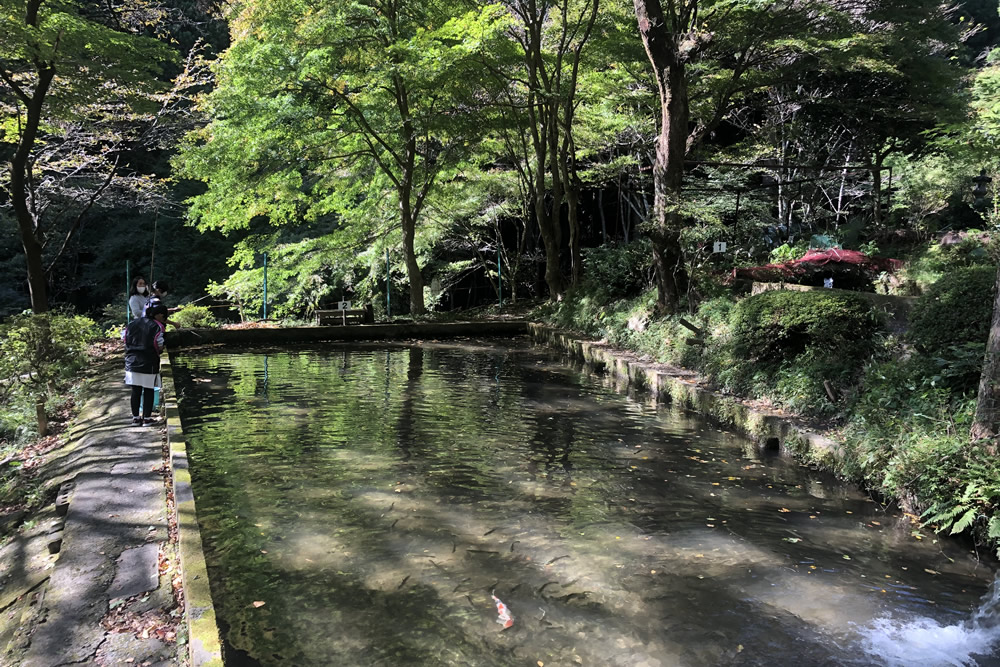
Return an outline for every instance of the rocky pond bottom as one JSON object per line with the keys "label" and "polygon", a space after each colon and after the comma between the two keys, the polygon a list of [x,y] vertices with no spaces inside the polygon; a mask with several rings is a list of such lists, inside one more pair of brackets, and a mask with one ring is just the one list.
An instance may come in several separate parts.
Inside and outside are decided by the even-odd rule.
{"label": "rocky pond bottom", "polygon": [[995,567],[956,542],[943,540],[832,477],[784,458],[759,456],[748,442],[690,415],[620,397],[549,350],[521,342],[467,341],[451,344],[186,351],[174,355],[173,364],[214,598],[232,665],[659,665],[1000,665]]}

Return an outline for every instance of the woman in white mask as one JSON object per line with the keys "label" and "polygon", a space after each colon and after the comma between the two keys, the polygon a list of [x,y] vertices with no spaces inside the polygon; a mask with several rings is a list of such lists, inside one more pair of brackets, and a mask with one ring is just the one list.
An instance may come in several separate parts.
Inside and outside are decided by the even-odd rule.
{"label": "woman in white mask", "polygon": [[144,309],[149,297],[149,290],[143,276],[136,276],[132,282],[129,294],[128,303],[130,313],[133,320],[143,316]]}

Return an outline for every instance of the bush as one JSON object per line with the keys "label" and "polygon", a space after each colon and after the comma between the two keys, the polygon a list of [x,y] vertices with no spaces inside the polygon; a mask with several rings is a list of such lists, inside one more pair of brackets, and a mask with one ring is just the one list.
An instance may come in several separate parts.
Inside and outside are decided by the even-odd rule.
{"label": "bush", "polygon": [[642,238],[627,244],[617,244],[583,249],[584,281],[586,291],[600,291],[618,298],[636,296],[649,286],[652,251],[647,239]]}
{"label": "bush", "polygon": [[714,326],[714,336],[705,353],[703,368],[725,389],[743,395],[769,398],[795,411],[806,414],[833,414],[841,401],[831,401],[826,386],[835,392],[843,392],[854,387],[864,364],[878,349],[880,323],[873,308],[862,297],[849,293],[822,291],[770,291],[742,300],[731,309],[728,327]]}
{"label": "bush", "polygon": [[219,322],[214,316],[209,307],[203,306],[185,305],[169,316],[170,321],[179,327],[188,328],[215,328],[219,326]]}
{"label": "bush", "polygon": [[756,295],[743,300],[733,309],[731,317],[733,352],[740,357],[756,361],[775,361],[791,359],[809,350],[823,350],[837,356],[866,355],[871,352],[874,334],[880,329],[880,322],[870,304],[861,297],[848,293],[821,291],[795,291],[775,290]]}
{"label": "bush", "polygon": [[917,294],[923,294],[937,281],[960,268],[995,266],[991,253],[979,234],[967,235],[961,242],[948,245],[933,244],[909,260],[899,277],[902,282],[910,284],[915,288]]}
{"label": "bush", "polygon": [[993,307],[993,293],[996,276],[995,266],[969,266],[956,269],[938,279],[918,301],[910,315],[910,338],[921,352],[939,354],[951,346],[973,343],[985,345],[988,337]]}
{"label": "bush", "polygon": [[[42,315],[24,314],[11,317],[0,326],[0,407],[4,408],[0,416],[0,430],[8,434],[18,428],[27,426],[27,415],[34,414],[34,405],[39,405],[38,417],[43,420],[45,405],[49,397],[63,389],[74,372],[86,363],[88,343],[99,334],[96,324],[87,317],[56,313],[47,313]],[[43,428],[45,423],[38,423],[39,428]]]}

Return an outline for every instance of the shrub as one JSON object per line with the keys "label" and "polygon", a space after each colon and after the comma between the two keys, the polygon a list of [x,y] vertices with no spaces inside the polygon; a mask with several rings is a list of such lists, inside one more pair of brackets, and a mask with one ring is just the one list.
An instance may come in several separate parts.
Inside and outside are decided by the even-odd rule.
{"label": "shrub", "polygon": [[770,251],[769,258],[769,263],[783,263],[800,259],[809,251],[809,244],[801,241],[793,245],[786,243],[776,247]]}
{"label": "shrub", "polygon": [[774,290],[743,299],[733,310],[731,316],[733,352],[740,357],[758,361],[776,361],[796,357],[808,349],[828,351],[836,356],[870,354],[875,333],[880,329],[880,323],[870,304],[861,297],[844,292]]}
{"label": "shrub", "polygon": [[923,353],[941,353],[951,346],[973,343],[984,345],[987,341],[992,314],[994,285],[996,277],[995,266],[969,266],[956,269],[938,279],[918,301],[910,315],[910,338]]}
{"label": "shrub", "polygon": [[184,305],[178,311],[171,313],[169,319],[179,327],[188,328],[214,328],[219,326],[219,322],[214,316],[209,308],[205,306]]}
{"label": "shrub", "polygon": [[930,289],[933,284],[957,269],[965,267],[974,267],[995,266],[991,253],[980,236],[978,234],[968,236],[958,243],[948,245],[934,244],[924,250],[910,260],[899,277],[903,282],[912,284],[916,289],[916,293],[921,294]]}
{"label": "shrub", "polygon": [[880,323],[873,308],[862,297],[846,292],[812,291],[770,291],[744,299],[731,309],[728,328],[716,325],[713,329],[715,334],[705,353],[703,367],[724,389],[744,395],[769,398],[798,412],[808,414],[831,414],[837,411],[840,400],[831,401],[827,387],[838,394],[854,386],[864,363],[876,353]]}
{"label": "shrub", "polygon": [[[30,413],[35,405],[39,431],[45,430],[45,405],[49,397],[63,389],[74,371],[86,364],[88,343],[99,334],[95,323],[87,317],[56,313],[47,313],[42,315],[24,314],[11,317],[0,326],[0,404],[3,408],[2,430],[10,431],[25,424],[24,416]],[[18,414],[21,418],[9,421]]]}
{"label": "shrub", "polygon": [[650,271],[652,252],[648,240],[642,238],[627,244],[608,245],[583,249],[584,280],[586,289],[590,291],[601,291],[619,298],[635,296],[642,292],[650,283]]}

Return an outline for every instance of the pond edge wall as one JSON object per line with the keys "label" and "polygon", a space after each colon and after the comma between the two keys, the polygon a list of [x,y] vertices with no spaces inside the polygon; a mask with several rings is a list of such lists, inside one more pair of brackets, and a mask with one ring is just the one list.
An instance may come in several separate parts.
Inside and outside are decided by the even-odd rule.
{"label": "pond edge wall", "polygon": [[166,416],[166,429],[170,460],[178,534],[178,550],[184,590],[184,618],[188,631],[188,659],[191,667],[221,667],[223,663],[221,639],[211,592],[189,469],[185,436],[182,429],[169,358],[164,358],[161,365],[162,395]]}
{"label": "pond edge wall", "polygon": [[231,329],[185,329],[166,332],[166,345],[172,349],[216,344],[233,345],[273,345],[333,341],[357,341],[444,338],[471,336],[499,336],[522,335],[526,334],[526,321],[508,321],[390,324],[275,328]]}
{"label": "pond edge wall", "polygon": [[562,351],[583,365],[588,372],[607,375],[613,380],[617,390],[623,392],[633,391],[648,395],[659,403],[673,405],[696,412],[716,423],[734,430],[752,439],[760,449],[777,450],[829,465],[842,454],[841,445],[800,419],[756,406],[736,397],[722,394],[709,388],[705,379],[693,371],[648,361],[632,353],[615,348],[604,342],[589,339],[573,332],[538,323],[527,323],[529,334],[534,341]]}

